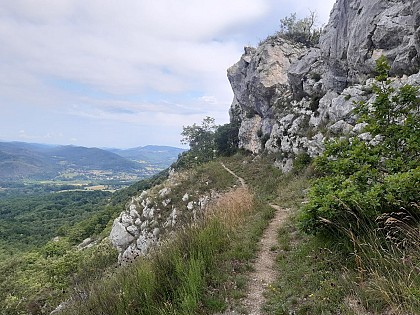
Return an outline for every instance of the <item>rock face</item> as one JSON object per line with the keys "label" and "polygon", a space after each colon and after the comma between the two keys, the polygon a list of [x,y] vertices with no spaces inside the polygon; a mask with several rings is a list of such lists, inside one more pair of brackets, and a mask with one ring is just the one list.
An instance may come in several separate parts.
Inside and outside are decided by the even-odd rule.
{"label": "rock face", "polygon": [[132,262],[136,257],[146,255],[152,247],[158,244],[171,234],[175,230],[198,219],[206,208],[211,198],[215,197],[216,193],[212,191],[203,195],[197,195],[196,191],[190,192],[185,192],[180,195],[174,194],[173,190],[185,179],[183,173],[172,173],[169,178],[160,185],[155,186],[147,191],[143,191],[140,195],[133,197],[126,206],[125,210],[114,220],[111,232],[109,238],[112,244],[119,252],[118,260],[120,264],[126,264]]}
{"label": "rock face", "polygon": [[328,90],[334,88],[339,90],[350,84],[363,82],[374,71],[375,61],[380,55],[385,55],[391,64],[391,75],[413,74],[418,72],[420,61],[418,55],[419,51],[418,30],[420,24],[417,16],[419,7],[418,1],[350,0],[338,0],[331,13],[330,20],[320,41],[320,46],[322,57],[328,64],[325,85]]}
{"label": "rock face", "polygon": [[227,71],[228,77],[234,93],[234,99],[230,108],[231,121],[241,121],[239,133],[239,146],[254,153],[259,153],[264,150],[277,154],[277,165],[286,171],[291,170],[293,158],[300,154],[318,155],[323,149],[323,143],[328,136],[354,132],[355,118],[352,114],[355,102],[368,101],[372,98],[371,89],[376,61],[382,54],[387,58],[391,67],[391,75],[401,82],[412,80],[406,77],[418,73],[420,68],[420,1],[374,0],[337,0],[331,13],[329,22],[321,35],[319,47],[307,48],[276,36],[269,37],[256,48],[246,47],[241,59]]}
{"label": "rock face", "polygon": [[232,117],[238,117],[243,122],[239,132],[240,146],[253,152],[259,152],[262,148],[261,142],[259,138],[269,135],[273,126],[275,117],[277,104],[281,104],[290,101],[292,95],[288,87],[288,76],[287,71],[291,64],[296,61],[306,49],[279,38],[273,37],[263,45],[260,45],[257,49],[246,47],[245,52],[240,61],[228,69],[228,78],[232,86],[234,93],[234,100],[230,111]]}

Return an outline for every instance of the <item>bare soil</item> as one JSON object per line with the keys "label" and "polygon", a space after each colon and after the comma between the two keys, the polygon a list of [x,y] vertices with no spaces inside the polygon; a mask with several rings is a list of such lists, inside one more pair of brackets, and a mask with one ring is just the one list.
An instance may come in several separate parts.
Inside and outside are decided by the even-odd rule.
{"label": "bare soil", "polygon": [[288,215],[288,209],[284,209],[276,205],[270,205],[277,210],[276,211],[275,216],[265,231],[260,241],[260,249],[257,258],[253,264],[254,270],[249,276],[250,278],[246,297],[243,301],[243,305],[247,310],[249,315],[258,315],[262,314],[261,309],[264,304],[265,300],[263,293],[277,277],[277,274],[275,266],[275,261],[277,254],[278,241],[277,240],[278,230],[287,217]]}
{"label": "bare soil", "polygon": [[[275,266],[275,261],[277,254],[278,243],[277,239],[278,231],[280,227],[288,216],[289,209],[284,209],[276,205],[271,204],[270,206],[276,210],[274,217],[264,232],[260,241],[259,250],[257,257],[253,263],[253,271],[249,275],[249,279],[246,296],[242,301],[243,306],[249,315],[258,315],[262,314],[261,309],[265,302],[264,292],[277,277],[277,274]],[[238,179],[238,180],[243,187],[247,186],[245,180],[221,163],[224,169]],[[234,315],[239,314],[235,311],[230,311],[223,314],[224,315]]]}

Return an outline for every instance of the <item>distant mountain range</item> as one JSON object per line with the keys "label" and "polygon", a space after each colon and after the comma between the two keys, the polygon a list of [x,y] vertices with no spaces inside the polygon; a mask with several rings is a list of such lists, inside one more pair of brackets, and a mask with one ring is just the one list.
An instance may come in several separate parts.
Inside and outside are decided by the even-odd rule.
{"label": "distant mountain range", "polygon": [[142,163],[152,164],[159,167],[166,167],[168,166],[177,160],[179,154],[185,151],[185,149],[178,148],[169,146],[165,146],[147,145],[148,146],[132,148],[123,150],[119,149],[106,149],[106,150],[117,154],[125,158]]}
{"label": "distant mountain range", "polygon": [[164,146],[148,146],[129,149],[125,150],[115,149],[102,149],[68,145],[64,146],[37,144],[18,142],[0,142],[0,180],[35,179],[52,179],[66,172],[78,172],[101,171],[115,173],[130,173],[147,176],[171,165],[184,150],[179,148]]}

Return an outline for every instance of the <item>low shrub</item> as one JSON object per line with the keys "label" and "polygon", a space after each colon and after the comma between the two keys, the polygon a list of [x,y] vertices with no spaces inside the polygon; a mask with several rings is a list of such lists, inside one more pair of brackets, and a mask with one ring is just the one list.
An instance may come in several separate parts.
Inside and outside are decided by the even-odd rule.
{"label": "low shrub", "polygon": [[371,104],[360,103],[355,111],[360,117],[359,121],[366,123],[365,132],[369,132],[373,141],[363,141],[356,136],[345,139],[335,139],[329,142],[323,155],[315,160],[315,168],[319,177],[313,183],[309,196],[309,202],[302,210],[300,220],[302,228],[307,232],[329,234],[333,237],[338,233],[346,237],[341,231],[350,229],[355,233],[363,233],[361,226],[375,225],[375,219],[383,213],[402,211],[408,214],[418,221],[420,217],[418,201],[420,182],[420,116],[420,100],[418,88],[410,86],[404,86],[396,92],[393,88],[386,75],[389,68],[382,57],[377,64],[378,71],[377,82],[373,89],[376,93],[376,100]]}

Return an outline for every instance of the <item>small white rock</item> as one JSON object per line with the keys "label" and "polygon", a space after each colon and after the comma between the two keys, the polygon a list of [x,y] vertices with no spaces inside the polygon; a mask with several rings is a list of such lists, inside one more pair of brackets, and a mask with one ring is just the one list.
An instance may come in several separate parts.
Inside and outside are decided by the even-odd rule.
{"label": "small white rock", "polygon": [[187,209],[190,210],[192,210],[194,208],[194,204],[193,201],[190,201],[187,205]]}

